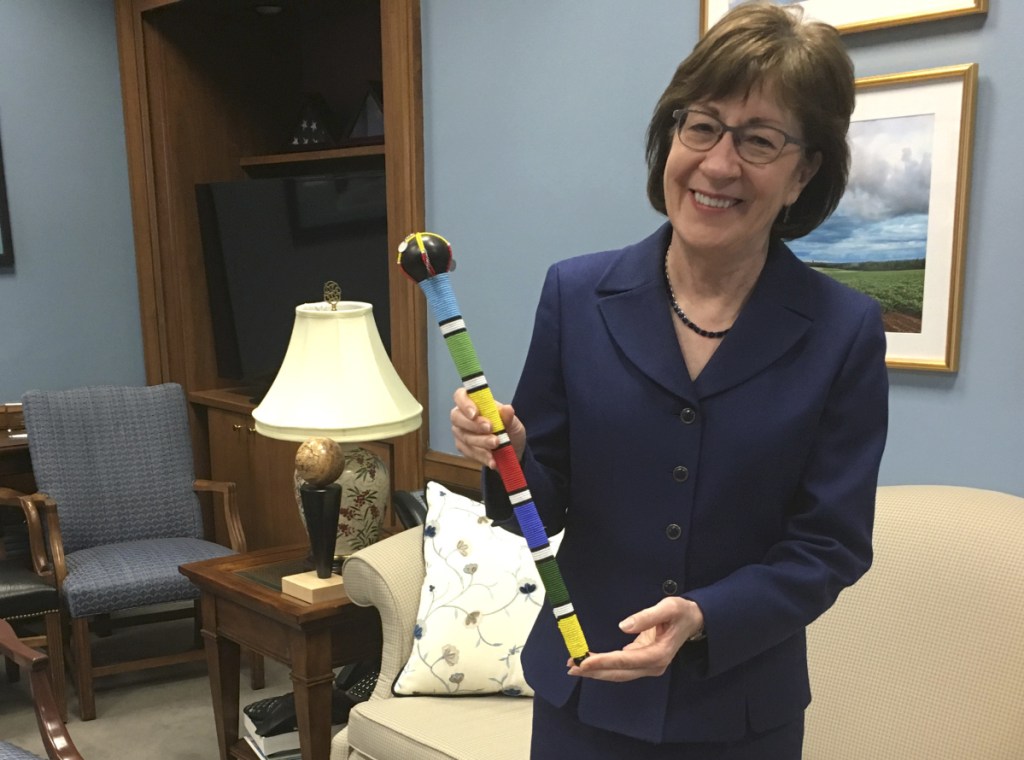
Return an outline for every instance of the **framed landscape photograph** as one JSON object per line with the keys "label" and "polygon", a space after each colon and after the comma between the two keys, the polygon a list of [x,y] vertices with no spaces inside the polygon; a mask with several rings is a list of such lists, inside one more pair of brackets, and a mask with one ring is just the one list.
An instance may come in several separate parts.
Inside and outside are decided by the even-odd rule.
{"label": "framed landscape photograph", "polygon": [[882,305],[887,341],[887,363],[889,367],[953,372],[957,369],[972,140],[978,64],[964,65],[858,79],[856,106],[849,133],[851,165],[848,187],[835,213],[810,235],[788,242],[795,254],[814,268],[877,299]]}
{"label": "framed landscape photograph", "polygon": [[[804,7],[806,17],[820,20],[835,26],[842,34],[882,28],[898,25],[987,12],[988,0],[901,0],[895,3],[890,0],[779,0],[772,0],[778,5],[800,5]],[[729,10],[746,0],[701,0],[700,26],[702,35]]]}
{"label": "framed landscape photograph", "polygon": [[0,272],[13,270],[14,264],[14,257],[8,207],[2,152],[2,143],[0,143]]}

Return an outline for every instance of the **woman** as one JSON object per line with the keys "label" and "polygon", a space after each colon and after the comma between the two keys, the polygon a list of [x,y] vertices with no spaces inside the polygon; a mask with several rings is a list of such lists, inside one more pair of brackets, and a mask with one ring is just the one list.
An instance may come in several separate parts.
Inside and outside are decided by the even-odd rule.
{"label": "woman", "polygon": [[[849,160],[846,135],[854,100],[853,67],[833,28],[802,21],[799,9],[757,3],[740,6],[723,18],[682,62],[656,108],[648,131],[649,199],[669,222],[634,246],[562,261],[550,269],[542,291],[533,338],[516,397],[500,410],[548,533],[566,529],[558,560],[592,653],[579,667],[570,662],[551,613],[540,615],[523,654],[526,676],[535,690],[533,758],[698,758],[784,760],[801,757],[804,709],[810,701],[804,629],[870,567],[874,495],[887,424],[885,341],[878,303],[811,270],[795,258],[781,241],[807,234],[832,213],[845,188]],[[450,418],[460,452],[492,468],[497,439],[461,389]],[[488,514],[514,530],[515,522],[496,473],[484,469]]]}

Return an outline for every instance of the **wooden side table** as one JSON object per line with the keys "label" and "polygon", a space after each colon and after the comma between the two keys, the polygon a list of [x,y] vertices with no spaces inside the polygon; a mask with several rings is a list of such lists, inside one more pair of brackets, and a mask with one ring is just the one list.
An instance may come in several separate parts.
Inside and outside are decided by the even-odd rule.
{"label": "wooden side table", "polygon": [[280,662],[290,664],[303,760],[322,760],[330,755],[331,699],[335,667],[379,655],[381,644],[380,620],[376,610],[353,605],[347,598],[310,605],[280,593],[280,577],[300,571],[308,549],[304,544],[233,555],[180,566],[180,571],[201,589],[202,629],[208,663],[220,759],[258,760],[248,745],[238,736],[240,647],[244,646]]}

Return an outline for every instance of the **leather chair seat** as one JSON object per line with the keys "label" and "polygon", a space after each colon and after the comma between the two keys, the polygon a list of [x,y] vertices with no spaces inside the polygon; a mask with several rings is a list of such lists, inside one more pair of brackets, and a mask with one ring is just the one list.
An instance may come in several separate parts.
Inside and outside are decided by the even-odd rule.
{"label": "leather chair seat", "polygon": [[25,567],[23,561],[11,558],[0,560],[0,618],[11,620],[27,617],[39,617],[50,612],[59,610],[59,599],[57,590],[29,568]]}

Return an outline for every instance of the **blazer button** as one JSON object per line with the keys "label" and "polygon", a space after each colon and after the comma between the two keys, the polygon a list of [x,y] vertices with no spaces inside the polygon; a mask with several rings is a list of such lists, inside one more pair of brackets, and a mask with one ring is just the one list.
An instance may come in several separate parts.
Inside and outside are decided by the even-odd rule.
{"label": "blazer button", "polygon": [[669,524],[666,529],[666,536],[671,540],[676,540],[680,538],[682,534],[682,528],[677,524]]}
{"label": "blazer button", "polygon": [[696,413],[694,409],[687,407],[682,410],[679,415],[681,422],[688,425],[693,423],[696,419]]}
{"label": "blazer button", "polygon": [[670,579],[663,582],[662,587],[663,593],[667,596],[675,595],[678,591],[678,584],[673,580]]}
{"label": "blazer button", "polygon": [[681,483],[686,481],[690,475],[687,467],[680,465],[673,468],[673,477],[675,481]]}

